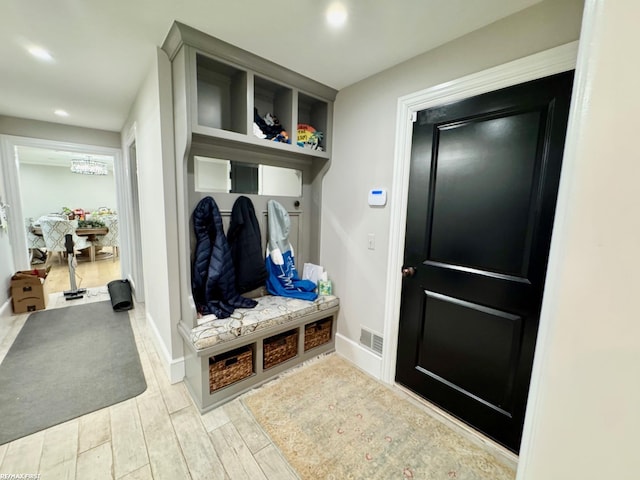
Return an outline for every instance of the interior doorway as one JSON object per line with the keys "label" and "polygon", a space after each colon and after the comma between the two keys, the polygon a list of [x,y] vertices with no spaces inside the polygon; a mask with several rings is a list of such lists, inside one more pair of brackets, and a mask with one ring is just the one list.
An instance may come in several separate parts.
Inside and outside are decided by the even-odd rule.
{"label": "interior doorway", "polygon": [[516,452],[519,448],[536,340],[571,95],[573,72],[566,72],[418,112],[414,126],[405,251],[404,276],[396,380],[400,383]]}
{"label": "interior doorway", "polygon": [[[137,154],[135,138],[131,138],[127,152],[129,172],[129,182],[132,214],[129,223],[132,229],[132,234],[130,237],[132,241],[132,246],[131,250],[134,252],[142,252],[141,233],[139,218],[140,218],[140,211],[138,187],[138,173]],[[142,254],[137,254],[132,256],[131,269],[131,275],[134,285],[134,294],[137,301],[141,303],[144,302],[143,265]]]}
{"label": "interior doorway", "polygon": [[[7,159],[3,166],[3,173],[6,178],[7,196],[12,206],[9,216],[9,222],[18,228],[10,228],[9,233],[15,269],[24,270],[40,265],[37,260],[42,260],[42,256],[32,255],[33,250],[29,244],[27,222],[37,223],[40,218],[50,213],[73,215],[87,228],[87,222],[106,222],[107,217],[102,214],[118,219],[122,210],[122,199],[127,193],[119,180],[122,160],[121,150],[116,148],[3,135],[1,139],[3,157]],[[104,286],[110,281],[124,276],[120,260],[121,247],[126,245],[117,226],[97,233],[117,232],[114,240],[107,246],[97,245],[98,254],[93,263],[89,255],[78,257],[76,281],[79,287]],[[60,261],[56,252],[48,262],[52,267],[47,284],[49,294],[71,288],[67,260]],[[95,170],[89,174],[78,174],[70,172],[72,160],[78,160],[77,171],[88,168],[106,168],[108,174],[100,175]],[[41,228],[34,233],[42,236]]]}
{"label": "interior doorway", "polygon": [[[419,111],[532,80],[574,69],[576,64],[578,41],[561,46],[479,72],[407,95],[398,99],[396,145],[392,191],[398,192],[396,199],[391,205],[391,229],[389,245],[388,272],[386,294],[387,299],[384,316],[384,345],[380,368],[382,380],[391,384],[395,384],[396,362],[398,350],[399,318],[401,299],[402,278],[400,272],[403,265],[407,211],[413,120]],[[479,442],[493,446],[499,455],[507,451],[485,437],[470,434]],[[458,423],[434,409],[433,413],[454,426]],[[537,352],[544,350],[547,346],[544,341],[539,341],[536,347]]]}

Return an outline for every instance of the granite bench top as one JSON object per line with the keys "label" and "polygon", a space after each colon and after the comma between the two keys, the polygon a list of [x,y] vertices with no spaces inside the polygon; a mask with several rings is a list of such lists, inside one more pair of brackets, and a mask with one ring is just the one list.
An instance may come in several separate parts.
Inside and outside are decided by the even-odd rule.
{"label": "granite bench top", "polygon": [[282,324],[300,317],[319,311],[326,310],[339,305],[339,298],[335,296],[319,296],[315,301],[311,301],[279,296],[267,295],[253,299],[259,303],[255,308],[237,308],[229,318],[219,319],[213,315],[208,315],[198,319],[198,325],[191,330],[190,338],[196,350],[202,350],[217,344],[228,341],[258,330]]}

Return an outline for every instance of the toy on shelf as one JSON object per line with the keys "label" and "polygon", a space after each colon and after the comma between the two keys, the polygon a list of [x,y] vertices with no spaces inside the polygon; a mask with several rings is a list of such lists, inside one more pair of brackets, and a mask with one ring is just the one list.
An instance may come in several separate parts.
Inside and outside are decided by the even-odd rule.
{"label": "toy on shelf", "polygon": [[313,126],[306,124],[298,124],[297,135],[297,145],[301,147],[306,148],[313,150],[323,151],[323,147],[319,145],[323,138],[323,133],[316,130]]}

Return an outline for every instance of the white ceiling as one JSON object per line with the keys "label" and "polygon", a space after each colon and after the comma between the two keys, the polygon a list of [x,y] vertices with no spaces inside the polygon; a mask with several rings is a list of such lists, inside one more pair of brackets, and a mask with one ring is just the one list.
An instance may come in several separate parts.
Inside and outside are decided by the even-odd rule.
{"label": "white ceiling", "polygon": [[[178,20],[335,88],[340,89],[412,57],[534,4],[541,0],[343,0],[350,16],[343,29],[333,29],[324,22],[324,11],[333,0],[1,0],[0,8],[0,114],[117,131],[121,129],[138,90],[151,65],[155,47],[161,45],[173,21]],[[38,45],[50,51],[54,60],[48,63],[36,60],[25,51],[29,45]],[[56,109],[64,109],[71,115],[61,119],[52,113]]]}
{"label": "white ceiling", "polygon": [[90,158],[90,159],[106,163],[109,170],[113,171],[113,166],[114,160],[113,156],[90,153],[90,154],[81,153],[62,150],[53,150],[35,147],[22,146],[18,146],[17,151],[20,164],[26,164],[43,165],[70,168],[72,159],[83,159]]}

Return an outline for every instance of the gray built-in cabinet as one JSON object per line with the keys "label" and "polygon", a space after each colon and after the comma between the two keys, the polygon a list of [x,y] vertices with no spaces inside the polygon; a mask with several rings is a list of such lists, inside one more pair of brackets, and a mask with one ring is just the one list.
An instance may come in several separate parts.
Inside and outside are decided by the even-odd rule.
{"label": "gray built-in cabinet", "polygon": [[[162,46],[171,61],[172,76],[177,202],[181,312],[178,329],[185,334],[197,325],[197,315],[191,292],[191,272],[192,252],[195,244],[191,215],[198,202],[209,194],[215,199],[221,211],[226,229],[233,203],[241,193],[197,191],[196,184],[216,184],[221,182],[207,181],[196,182],[195,176],[194,157],[217,159],[232,162],[236,167],[262,165],[291,168],[301,172],[302,184],[300,197],[246,194],[253,201],[262,231],[263,243],[266,248],[267,228],[266,203],[272,197],[284,205],[292,219],[291,239],[296,253],[296,264],[301,272],[304,262],[319,263],[320,215],[323,177],[329,167],[331,151],[333,102],[337,92],[331,88],[251,53],[178,22],[174,22]],[[253,124],[255,107],[261,116],[270,113],[276,115],[289,135],[291,145],[255,137]],[[323,134],[319,150],[300,147],[296,144],[298,124],[310,124]],[[202,410],[219,402],[223,396],[210,397],[195,384],[204,382],[205,372],[200,371],[201,381],[184,379]],[[188,352],[189,346],[185,337],[185,362],[200,362],[204,371],[201,353]],[[257,374],[253,384],[266,380]],[[254,339],[253,348],[262,343]]]}
{"label": "gray built-in cabinet", "polygon": [[[257,149],[281,153],[289,157],[325,159],[330,158],[333,102],[337,92],[333,89],[262,58],[175,21],[163,45],[163,49],[172,61],[173,69],[174,94],[180,98],[174,99],[175,116],[180,125],[175,125],[186,135],[202,136],[202,142],[230,145],[240,149]],[[261,139],[253,135],[254,106],[262,116],[268,112],[276,115],[291,137],[292,144],[279,143]],[[298,123],[310,124],[325,134],[321,144],[324,151],[302,149],[295,144]]]}

